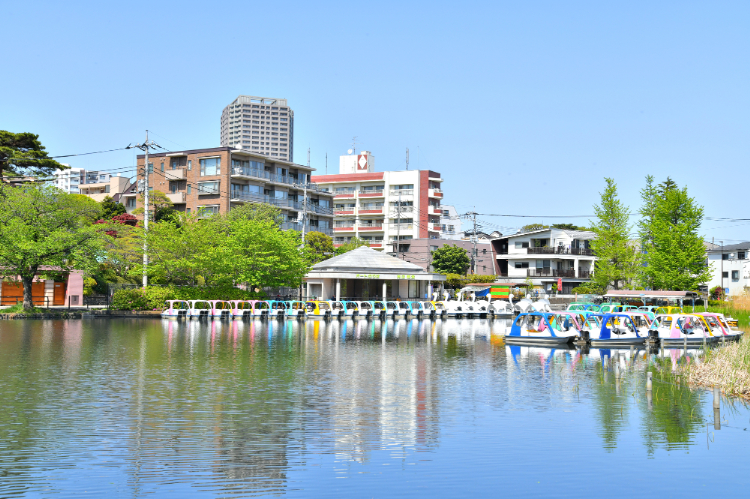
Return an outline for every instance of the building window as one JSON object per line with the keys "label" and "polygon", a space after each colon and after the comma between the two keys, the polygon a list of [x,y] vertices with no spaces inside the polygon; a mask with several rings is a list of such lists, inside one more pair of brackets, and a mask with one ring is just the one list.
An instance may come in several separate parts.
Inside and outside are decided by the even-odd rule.
{"label": "building window", "polygon": [[515,247],[516,249],[529,248],[529,242],[515,242]]}
{"label": "building window", "polygon": [[728,271],[724,271],[726,272],[722,272],[722,278],[728,278]]}
{"label": "building window", "polygon": [[200,159],[200,175],[205,176],[220,175],[220,158],[207,158],[205,159]]}
{"label": "building window", "polygon": [[737,258],[741,260],[744,260],[746,255],[746,252],[744,251],[738,251],[738,255]]}
{"label": "building window", "polygon": [[191,185],[188,185],[187,188],[187,194],[190,195],[191,193]]}
{"label": "building window", "polygon": [[148,173],[153,173],[154,171],[153,163],[148,163]]}
{"label": "building window", "polygon": [[198,195],[214,195],[219,194],[219,181],[214,181],[212,182],[202,182],[198,183]]}
{"label": "building window", "polygon": [[127,199],[126,206],[128,208],[135,208],[136,206],[136,198],[134,197],[130,197]]}
{"label": "building window", "polygon": [[163,172],[165,171],[164,167],[164,163],[163,160],[160,164],[160,171]]}
{"label": "building window", "polygon": [[192,167],[192,160],[188,160],[187,165],[188,172],[189,171],[191,171]]}
{"label": "building window", "polygon": [[723,253],[722,256],[722,260],[728,260],[729,258],[729,254],[725,253]]}
{"label": "building window", "polygon": [[739,280],[739,271],[737,270],[733,270],[732,273],[732,280],[735,281]]}
{"label": "building window", "polygon": [[515,262],[515,268],[519,269],[528,268],[529,268],[529,263],[527,262]]}
{"label": "building window", "polygon": [[198,206],[198,215],[201,217],[208,217],[219,214],[219,205],[204,205],[202,206]]}

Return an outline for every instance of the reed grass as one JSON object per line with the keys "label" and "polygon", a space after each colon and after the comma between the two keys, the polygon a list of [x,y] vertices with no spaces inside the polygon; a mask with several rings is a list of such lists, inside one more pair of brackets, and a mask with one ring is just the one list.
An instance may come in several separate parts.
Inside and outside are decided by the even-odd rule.
{"label": "reed grass", "polygon": [[685,373],[688,383],[706,386],[713,386],[718,385],[725,394],[750,398],[750,338],[744,337],[738,342],[734,342],[725,346],[706,350],[702,363],[692,363],[686,367]]}

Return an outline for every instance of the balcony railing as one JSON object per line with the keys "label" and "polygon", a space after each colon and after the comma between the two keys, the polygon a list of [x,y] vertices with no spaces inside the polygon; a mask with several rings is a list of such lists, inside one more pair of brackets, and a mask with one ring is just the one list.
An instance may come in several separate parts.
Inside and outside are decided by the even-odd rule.
{"label": "balcony railing", "polygon": [[575,269],[562,270],[547,268],[533,268],[527,269],[527,277],[558,277],[575,278]]}
{"label": "balcony railing", "polygon": [[544,254],[573,255],[578,255],[593,256],[594,254],[593,250],[589,249],[579,248],[570,248],[559,246],[557,247],[531,247],[527,248],[527,254]]}
{"label": "balcony railing", "polygon": [[397,189],[395,190],[391,190],[390,193],[391,196],[398,196],[399,194],[404,195],[413,195],[413,189]]}
{"label": "balcony railing", "polygon": [[411,223],[404,223],[400,224],[394,223],[390,223],[389,226],[391,230],[401,229],[402,230],[409,230],[413,229],[413,224]]}
{"label": "balcony railing", "polygon": [[548,268],[529,268],[527,271],[527,277],[555,277],[568,278],[591,279],[593,272],[586,270],[579,270],[576,277],[576,271],[572,269],[561,270]]}
{"label": "balcony railing", "polygon": [[248,167],[231,167],[231,175],[246,176],[262,179],[273,182],[281,183],[301,189],[306,187],[309,190],[320,193],[331,193],[325,189],[323,189],[317,184],[300,182],[297,176],[295,177],[287,175],[280,175],[267,171],[256,168]]}
{"label": "balcony railing", "polygon": [[374,196],[372,197],[379,196],[384,196],[384,189],[380,189],[378,190],[360,190],[359,193],[360,196]]}
{"label": "balcony railing", "polygon": [[[308,232],[317,231],[325,234],[331,236],[333,235],[333,230],[329,228],[325,228],[306,224],[305,227],[305,231]],[[302,224],[295,222],[283,222],[280,226],[282,230],[293,230],[302,231]]]}

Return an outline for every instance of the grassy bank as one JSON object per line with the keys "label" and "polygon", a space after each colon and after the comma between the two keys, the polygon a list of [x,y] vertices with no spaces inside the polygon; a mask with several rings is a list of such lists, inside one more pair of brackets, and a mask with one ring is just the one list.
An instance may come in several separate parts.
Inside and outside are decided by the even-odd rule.
{"label": "grassy bank", "polygon": [[750,339],[746,335],[741,341],[732,343],[722,347],[713,348],[706,351],[703,362],[690,364],[686,371],[687,381],[692,384],[707,386],[719,385],[725,394],[750,398]]}
{"label": "grassy bank", "polygon": [[[734,308],[731,304],[724,306],[709,306],[707,311],[711,312],[724,314],[727,318],[730,316],[738,320],[739,327],[746,328],[750,326],[750,310],[745,310]],[[703,308],[696,307],[696,311],[703,311]]]}

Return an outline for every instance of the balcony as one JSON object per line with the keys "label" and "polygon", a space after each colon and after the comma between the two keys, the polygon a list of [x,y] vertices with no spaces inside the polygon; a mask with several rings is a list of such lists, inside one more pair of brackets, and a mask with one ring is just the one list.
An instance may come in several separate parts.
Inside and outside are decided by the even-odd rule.
{"label": "balcony", "polygon": [[574,269],[562,270],[547,268],[528,268],[527,271],[527,277],[553,277],[574,278],[576,277]]}
{"label": "balcony", "polygon": [[183,166],[179,168],[172,169],[170,170],[166,170],[164,176],[166,180],[185,180],[187,177],[186,170]]}
{"label": "balcony", "polygon": [[439,209],[441,208],[430,205],[428,207],[428,214],[431,215],[438,216],[442,216],[442,209]]}
{"label": "balcony", "polygon": [[341,189],[334,192],[334,198],[336,199],[347,198],[354,198],[356,192],[354,188],[350,188],[352,189]]}
{"label": "balcony", "polygon": [[183,204],[186,202],[185,197],[185,192],[177,192],[173,193],[167,193],[166,196],[173,204]]}
{"label": "balcony", "polygon": [[[305,232],[320,232],[327,235],[332,236],[333,232],[330,228],[326,227],[320,227],[307,224],[305,226]],[[284,222],[279,226],[283,230],[293,230],[302,231],[302,224],[295,222]]]}
{"label": "balcony", "polygon": [[256,179],[261,179],[270,180],[272,173],[267,171],[256,168],[248,167],[231,167],[231,176],[236,177],[250,177]]}
{"label": "balcony", "polygon": [[431,223],[426,224],[428,225],[428,231],[433,232],[440,232],[441,228],[441,224],[433,223],[429,222]]}
{"label": "balcony", "polygon": [[334,209],[333,214],[335,216],[353,215],[355,214],[355,210],[356,209],[353,208],[349,209]]}
{"label": "balcony", "polygon": [[573,255],[594,256],[593,249],[575,248],[569,249],[565,247],[559,246],[557,247],[531,247],[527,248],[527,254],[558,255]]}
{"label": "balcony", "polygon": [[579,270],[578,273],[578,278],[583,279],[591,279],[593,276],[593,272],[589,270]]}
{"label": "balcony", "polygon": [[414,226],[413,225],[412,223],[400,223],[402,224],[394,223],[390,223],[389,226],[390,230],[412,230]]}
{"label": "balcony", "polygon": [[385,190],[382,189],[378,190],[360,190],[359,193],[359,197],[362,198],[367,198],[384,197],[384,191]]}
{"label": "balcony", "polygon": [[334,232],[353,232],[355,231],[355,227],[353,224],[349,226],[334,226]]}
{"label": "balcony", "polygon": [[382,207],[380,208],[374,208],[370,209],[366,208],[359,208],[359,214],[362,215],[374,215],[383,214],[383,209]]}
{"label": "balcony", "polygon": [[329,207],[321,206],[317,204],[308,203],[308,211],[318,214],[331,216],[333,213],[333,209]]}
{"label": "balcony", "polygon": [[441,190],[441,189],[434,188],[430,188],[429,190],[428,188],[428,197],[434,198],[441,199],[443,198],[443,194]]}
{"label": "balcony", "polygon": [[410,196],[414,194],[414,190],[412,189],[396,189],[390,191],[390,196],[393,196],[398,197],[399,195],[404,196]]}
{"label": "balcony", "polygon": [[360,232],[361,232],[383,231],[384,229],[382,224],[362,224],[358,226],[359,233]]}

